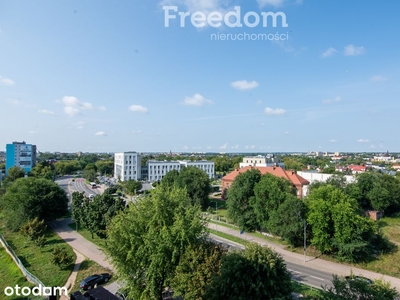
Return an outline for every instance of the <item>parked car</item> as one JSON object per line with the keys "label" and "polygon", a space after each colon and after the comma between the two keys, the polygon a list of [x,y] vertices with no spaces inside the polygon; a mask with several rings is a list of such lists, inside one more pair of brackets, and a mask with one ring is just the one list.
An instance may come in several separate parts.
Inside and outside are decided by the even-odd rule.
{"label": "parked car", "polygon": [[347,276],[345,277],[347,281],[352,280],[356,280],[363,281],[371,285],[372,283],[373,285],[373,280],[370,279],[366,277],[361,276],[357,276],[353,275],[354,276]]}
{"label": "parked car", "polygon": [[83,290],[89,290],[95,287],[95,285],[108,282],[110,280],[111,276],[111,275],[107,273],[104,273],[100,274],[96,274],[88,277],[83,280],[82,281],[80,284],[80,288]]}

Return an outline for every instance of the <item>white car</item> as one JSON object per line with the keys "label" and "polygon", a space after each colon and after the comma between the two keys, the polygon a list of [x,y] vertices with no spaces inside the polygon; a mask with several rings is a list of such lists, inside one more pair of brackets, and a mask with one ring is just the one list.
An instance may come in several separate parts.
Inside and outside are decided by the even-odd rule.
{"label": "white car", "polygon": [[88,198],[89,196],[89,199],[92,199],[96,196],[93,194],[89,194]]}

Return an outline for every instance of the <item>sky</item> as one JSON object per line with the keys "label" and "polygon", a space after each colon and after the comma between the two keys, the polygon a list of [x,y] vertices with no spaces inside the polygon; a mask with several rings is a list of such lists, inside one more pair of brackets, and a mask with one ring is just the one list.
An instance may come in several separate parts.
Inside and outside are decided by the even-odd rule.
{"label": "sky", "polygon": [[36,145],[39,151],[82,152],[118,152],[127,151],[150,152],[304,152],[308,151],[353,152],[400,152],[399,124],[400,100],[400,41],[398,37],[400,1],[334,0],[118,0],[56,0],[0,0],[0,152],[9,142],[22,141]]}

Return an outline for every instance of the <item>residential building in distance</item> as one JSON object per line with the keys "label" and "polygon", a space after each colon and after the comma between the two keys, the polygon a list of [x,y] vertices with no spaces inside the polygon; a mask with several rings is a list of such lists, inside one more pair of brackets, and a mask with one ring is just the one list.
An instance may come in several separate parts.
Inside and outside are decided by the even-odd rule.
{"label": "residential building in distance", "polygon": [[130,180],[132,179],[137,181],[141,179],[141,155],[136,152],[130,152],[114,153],[114,177],[122,181]]}
{"label": "residential building in distance", "polygon": [[264,156],[260,155],[256,156],[247,156],[243,158],[243,162],[239,164],[240,168],[246,167],[246,166],[267,167],[277,166],[282,168],[286,167],[279,157],[275,157],[274,154],[268,154]]}
{"label": "residential building in distance", "polygon": [[306,196],[308,192],[309,181],[298,175],[296,171],[292,170],[288,171],[282,168],[277,166],[269,167],[259,167],[247,166],[245,167],[236,169],[236,170],[228,174],[222,178],[222,189],[226,189],[230,187],[235,179],[238,175],[254,168],[260,171],[262,175],[268,173],[278,177],[285,178],[291,182],[292,186],[296,188],[296,194],[298,198],[302,198]]}
{"label": "residential building in distance", "polygon": [[5,161],[6,153],[4,151],[0,151],[0,163],[4,163]]}
{"label": "residential building in distance", "polygon": [[[147,180],[151,182],[161,180],[169,171],[176,170],[179,172],[183,167],[189,167],[191,166],[196,167],[206,172],[210,179],[215,177],[214,176],[215,171],[214,162],[208,161],[162,161],[151,160],[147,162]],[[143,176],[143,181],[146,178]]]}
{"label": "residential building in distance", "polygon": [[31,171],[36,164],[36,145],[28,144],[24,141],[22,142],[15,142],[6,145],[6,175],[8,175],[8,170],[12,167],[19,167],[23,169],[26,173]]}

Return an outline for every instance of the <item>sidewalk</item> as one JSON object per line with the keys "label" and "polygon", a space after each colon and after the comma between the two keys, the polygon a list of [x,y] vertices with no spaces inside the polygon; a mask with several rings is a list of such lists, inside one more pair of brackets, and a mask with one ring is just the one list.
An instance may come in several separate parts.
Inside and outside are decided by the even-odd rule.
{"label": "sidewalk", "polygon": [[107,260],[105,255],[101,249],[98,246],[82,237],[79,233],[71,229],[68,225],[72,223],[71,218],[67,218],[51,222],[51,227],[54,231],[56,233],[74,249],[79,252],[86,257],[107,269],[113,272],[113,268]]}
{"label": "sidewalk", "polygon": [[240,229],[232,229],[219,224],[209,223],[208,228],[231,235],[251,242],[255,242],[261,245],[266,246],[281,254],[285,261],[293,263],[329,273],[345,276],[350,275],[351,270],[356,275],[361,275],[373,279],[379,279],[383,278],[384,281],[390,282],[393,288],[394,287],[400,292],[400,279],[361,269],[324,260],[318,258],[307,256],[305,263],[304,260],[304,255],[292,252],[284,249],[284,246],[273,243],[245,232],[246,233],[240,234]]}

